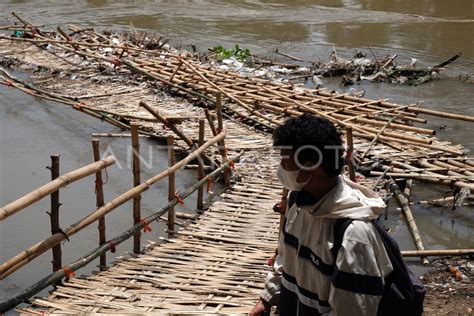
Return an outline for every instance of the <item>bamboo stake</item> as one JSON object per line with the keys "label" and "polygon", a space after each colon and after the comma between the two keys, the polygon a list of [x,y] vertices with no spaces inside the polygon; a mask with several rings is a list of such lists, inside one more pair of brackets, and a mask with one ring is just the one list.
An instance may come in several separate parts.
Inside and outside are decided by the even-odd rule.
{"label": "bamboo stake", "polygon": [[465,256],[469,255],[470,256],[474,255],[474,249],[447,249],[443,250],[421,250],[405,251],[401,251],[403,257],[416,257],[445,256]]}
{"label": "bamboo stake", "polygon": [[[103,185],[102,172],[98,171],[96,174],[95,184],[96,204],[97,207],[102,207],[104,204],[104,198]],[[100,246],[106,243],[106,228],[105,217],[103,216],[98,219],[99,242],[99,246]],[[92,139],[94,161],[100,161],[99,139]],[[99,267],[101,271],[106,270],[107,266],[106,254],[105,253],[100,256],[100,262]]]}
{"label": "bamboo stake", "polygon": [[[51,210],[50,214],[51,226],[51,231],[52,235],[61,231],[59,223],[59,209],[60,205],[59,200],[59,189],[51,193]],[[56,271],[61,268],[62,264],[62,256],[61,245],[59,244],[52,248],[53,261],[52,262],[52,272]],[[59,177],[60,171],[59,163],[60,155],[51,155],[51,167],[47,168],[51,170],[51,181],[55,180]]]}
{"label": "bamboo stake", "polygon": [[[132,170],[133,174],[133,185],[134,187],[138,186],[141,182],[140,163],[140,149],[138,133],[139,127],[139,123],[131,123],[131,135],[133,158]],[[141,195],[139,194],[133,198],[133,221],[134,225],[140,222],[141,218]],[[136,255],[141,252],[141,232],[137,231],[134,236],[134,242],[133,251]]]}
{"label": "bamboo stake", "polygon": [[217,131],[214,124],[213,118],[211,114],[208,109],[205,109],[205,114],[210,127],[213,135],[217,135]]}
{"label": "bamboo stake", "polygon": [[[171,201],[175,198],[176,194],[175,175],[174,171],[168,174],[168,200]],[[168,150],[168,162],[169,168],[175,164],[174,141],[173,136],[168,136],[167,140]],[[175,209],[173,205],[168,212],[168,231],[174,231],[175,217]],[[171,238],[173,234],[169,232],[167,237]]]}
{"label": "bamboo stake", "polygon": [[[197,210],[202,212],[203,206],[204,190],[203,186],[198,187],[197,196]],[[204,143],[205,127],[205,121],[201,119],[200,121],[199,119],[199,135],[198,146],[200,147]],[[198,181],[200,181],[204,176],[204,164],[202,160],[198,158]]]}
{"label": "bamboo stake", "polygon": [[[50,285],[56,283],[66,276],[63,268],[43,278],[39,281],[24,290],[20,293],[0,303],[0,313],[3,313],[23,302]],[[144,223],[139,223],[115,238],[111,239],[111,243],[107,243],[96,248],[84,256],[68,265],[68,267],[71,271],[75,271],[91,262],[103,253],[108,252],[111,248],[111,244],[118,245],[133,236],[136,230],[140,230],[144,227]],[[200,186],[207,183],[208,179],[214,180],[224,171],[230,167],[230,162],[225,163],[227,164],[222,165],[185,191],[181,196],[182,198],[186,198],[190,195]],[[166,206],[155,212],[146,218],[147,223],[158,219],[169,210],[169,208],[178,204],[178,200],[176,198]],[[236,157],[231,160],[237,162],[243,154],[241,151]]]}
{"label": "bamboo stake", "polygon": [[[97,209],[84,218],[64,230],[64,234],[58,233],[49,238],[42,241],[36,244],[0,265],[0,280],[4,278],[49,249],[67,238],[75,234],[111,211],[126,202],[132,199],[136,195],[141,193],[149,188],[153,184],[169,175],[170,173],[180,169],[204,152],[205,150],[225,137],[227,131],[223,130],[220,134],[209,140],[202,146],[177,163],[172,167],[146,180],[141,184],[116,197],[103,206]],[[108,157],[113,161],[113,157]]]}
{"label": "bamboo stake", "polygon": [[347,163],[349,170],[349,176],[351,181],[355,182],[356,180],[354,167],[353,162],[353,154],[354,150],[353,145],[353,137],[352,128],[346,128],[347,151],[346,155]]}
{"label": "bamboo stake", "polygon": [[[224,129],[223,119],[222,112],[222,96],[219,92],[216,95],[216,112],[218,124],[217,131],[220,132]],[[223,139],[219,144],[219,149],[222,159],[222,163],[226,163],[227,161],[227,157],[225,145],[225,140]],[[226,172],[224,175],[225,183],[227,187],[230,187],[230,172]]]}
{"label": "bamboo stake", "polygon": [[[421,251],[425,250],[423,243],[421,239],[419,231],[414,218],[410,207],[409,206],[409,202],[407,198],[403,194],[400,190],[397,184],[394,181],[390,186],[391,191],[394,193],[403,211],[408,224],[409,229],[414,239],[416,248]],[[429,263],[426,258],[422,258],[423,260],[423,264]]]}
{"label": "bamboo stake", "polygon": [[70,172],[61,176],[55,180],[48,183],[12,202],[1,208],[0,209],[0,220],[2,220],[25,208],[55,191],[69,184],[95,173],[102,169],[116,163],[114,156],[109,156],[103,160],[85,166]]}

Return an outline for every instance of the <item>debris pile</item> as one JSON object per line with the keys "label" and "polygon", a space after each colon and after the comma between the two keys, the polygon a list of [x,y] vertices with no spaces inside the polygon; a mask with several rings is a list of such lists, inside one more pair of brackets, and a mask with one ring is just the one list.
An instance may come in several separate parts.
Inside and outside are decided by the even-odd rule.
{"label": "debris pile", "polygon": [[467,257],[459,258],[444,258],[433,262],[434,269],[421,277],[425,286],[428,290],[424,309],[427,314],[449,314],[456,313],[460,315],[471,315],[474,307],[473,301],[474,293],[474,286],[472,279],[474,272],[474,263]]}
{"label": "debris pile", "polygon": [[458,54],[439,64],[432,67],[422,68],[416,68],[417,59],[412,58],[410,65],[397,65],[396,60],[398,54],[388,55],[381,59],[377,59],[374,54],[373,58],[368,58],[366,53],[358,52],[353,59],[346,59],[338,56],[334,49],[328,62],[317,62],[313,63],[314,74],[325,77],[342,76],[341,85],[344,86],[350,85],[362,80],[378,82],[385,82],[410,85],[418,85],[439,78],[439,72],[446,66],[453,62],[462,55]]}

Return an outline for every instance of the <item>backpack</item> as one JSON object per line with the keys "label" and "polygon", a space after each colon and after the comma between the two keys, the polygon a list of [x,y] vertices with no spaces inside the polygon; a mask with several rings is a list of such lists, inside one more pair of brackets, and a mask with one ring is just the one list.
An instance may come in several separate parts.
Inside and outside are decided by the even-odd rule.
{"label": "backpack", "polygon": [[[402,315],[406,316],[413,315],[421,315],[423,312],[423,304],[426,291],[421,282],[407,266],[401,254],[399,247],[397,243],[376,220],[371,220],[383,243],[388,256],[394,270],[385,278],[383,295],[378,307],[377,315]],[[353,219],[345,218],[340,218],[335,221],[334,226],[334,244],[331,250],[334,258],[335,258],[342,245],[343,237],[348,226],[352,223]],[[288,206],[291,207],[296,201],[296,192],[291,192],[289,197]]]}
{"label": "backpack", "polygon": [[[383,294],[378,307],[377,315],[421,315],[423,312],[423,304],[426,291],[421,282],[408,267],[403,259],[397,243],[375,219],[372,222],[383,243],[390,261],[393,267],[393,271],[385,278],[385,282]],[[345,231],[353,220],[351,219],[342,218],[337,220],[334,225],[334,247],[330,250],[335,256],[340,249]]]}

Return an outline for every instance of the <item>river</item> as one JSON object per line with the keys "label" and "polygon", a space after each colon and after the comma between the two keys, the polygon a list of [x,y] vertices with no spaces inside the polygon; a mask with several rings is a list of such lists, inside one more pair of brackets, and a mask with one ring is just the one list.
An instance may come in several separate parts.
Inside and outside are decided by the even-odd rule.
{"label": "river", "polygon": [[[238,1],[205,0],[141,1],[76,0],[72,1],[50,0],[0,0],[0,25],[13,23],[12,11],[37,24],[52,28],[58,25],[75,24],[104,28],[129,30],[131,25],[136,29],[171,37],[171,45],[187,47],[194,43],[200,52],[217,45],[228,47],[238,44],[256,54],[289,62],[273,52],[277,49],[307,61],[327,60],[334,47],[340,56],[350,57],[360,50],[371,56],[368,46],[377,57],[397,53],[397,63],[408,63],[415,57],[419,66],[435,65],[460,52],[463,56],[442,72],[440,79],[416,87],[377,83],[360,82],[355,88],[365,90],[365,96],[374,99],[386,98],[394,102],[407,104],[423,101],[423,107],[451,112],[474,115],[474,84],[459,79],[474,76],[474,2],[470,0],[445,1],[441,0],[392,0],[382,1],[372,0],[272,1],[260,0]],[[30,97],[16,90],[0,86],[0,206],[48,181],[50,172],[44,167],[50,164],[49,155],[55,153],[61,154],[61,172],[67,171],[92,162],[90,141],[92,132],[118,132],[115,128],[60,105]],[[427,249],[473,247],[474,217],[471,208],[461,207],[454,211],[430,207],[414,206],[414,212]],[[48,199],[44,200],[0,223],[0,258],[2,262],[49,234]],[[61,192],[61,222],[68,225],[94,209],[92,178],[70,185]],[[111,183],[105,186],[106,198],[111,198],[130,187],[132,182],[131,171],[124,167],[129,139],[101,139],[102,149],[111,148],[122,163],[122,168],[109,167]],[[0,299],[9,297],[37,280],[50,271],[50,254],[41,257],[0,283]],[[471,123],[427,117],[430,122],[425,126],[436,130],[439,138],[462,144],[469,150],[474,150],[474,130]],[[66,263],[76,259],[97,245],[97,226],[93,225],[63,245],[64,259]],[[126,204],[107,218],[108,233],[114,235],[126,229],[131,223],[131,204]],[[415,249],[410,237],[392,202],[389,220],[394,224],[394,230],[402,249]],[[145,196],[143,202],[145,212],[150,212],[166,202],[166,183],[154,187]],[[152,175],[166,166],[165,154],[153,142],[143,139],[141,145],[152,151],[154,164],[143,176]],[[415,199],[438,198],[447,193],[448,188],[417,184],[414,189]],[[185,187],[191,184],[196,175],[190,171],[181,171],[177,186]],[[339,87],[339,78],[324,80],[326,86],[343,92],[349,89]],[[120,255],[132,248],[129,243],[119,249]],[[86,274],[96,268],[92,266],[81,270]],[[185,207],[189,210],[195,203],[191,201]]]}

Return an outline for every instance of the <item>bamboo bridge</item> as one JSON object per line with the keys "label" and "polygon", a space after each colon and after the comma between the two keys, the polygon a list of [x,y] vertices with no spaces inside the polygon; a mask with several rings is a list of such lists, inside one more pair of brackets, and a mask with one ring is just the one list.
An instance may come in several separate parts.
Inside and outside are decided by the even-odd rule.
{"label": "bamboo bridge", "polygon": [[[245,76],[240,73],[215,69],[202,56],[165,47],[163,38],[147,38],[141,34],[104,34],[70,25],[68,33],[58,27],[54,32],[45,31],[16,15],[20,25],[4,26],[0,30],[20,32],[20,37],[0,36],[0,65],[32,71],[30,80],[21,80],[0,67],[0,83],[38,97],[68,105],[74,109],[131,132],[134,148],[138,149],[138,134],[171,144],[170,167],[162,173],[143,182],[140,178],[139,167],[134,164],[135,187],[108,203],[98,203],[99,208],[83,221],[73,225],[0,266],[0,275],[2,279],[84,227],[103,218],[118,205],[134,199],[134,226],[125,234],[101,242],[97,249],[73,263],[57,267],[55,272],[0,306],[2,312],[14,307],[50,284],[56,283],[66,276],[68,280],[46,297],[32,299],[27,306],[18,306],[17,311],[34,314],[53,313],[142,313],[155,312],[180,315],[203,314],[247,314],[257,299],[269,268],[266,263],[275,250],[278,237],[280,215],[272,211],[273,205],[280,200],[282,189],[275,176],[280,156],[272,149],[271,132],[288,117],[309,113],[327,118],[336,124],[347,138],[348,149],[358,166],[368,170],[365,176],[358,175],[357,181],[386,195],[391,177],[429,182],[470,191],[474,189],[474,161],[466,155],[462,146],[437,139],[433,130],[417,126],[426,122],[419,114],[474,121],[474,117],[430,110],[413,105],[400,105],[381,100],[362,99],[321,89],[312,89]],[[151,185],[173,174],[197,158],[201,156],[199,182],[179,197],[170,189],[170,204],[143,221],[137,211],[139,197]],[[173,207],[189,194],[210,184],[222,175],[228,187],[216,202],[180,230],[175,228]],[[73,277],[73,272],[87,263],[111,250],[126,238],[133,236],[135,241],[133,254],[94,274],[83,278]],[[168,238],[161,242],[150,242],[141,250],[139,231],[168,212]],[[405,255],[426,256],[443,254],[424,249],[413,219],[410,224],[416,240],[417,251],[405,252]],[[101,170],[115,161],[97,158],[86,174],[101,176]],[[19,203],[14,207],[10,204],[0,209],[0,220],[5,220],[26,205]],[[174,162],[174,148],[189,156],[179,162]],[[48,194],[54,194],[64,183],[49,189]],[[410,210],[406,200],[403,207],[409,219]],[[354,178],[353,166],[349,164],[348,174]],[[27,200],[31,204],[44,195]],[[473,253],[471,248],[456,253]],[[204,167],[212,172],[204,176]]]}

